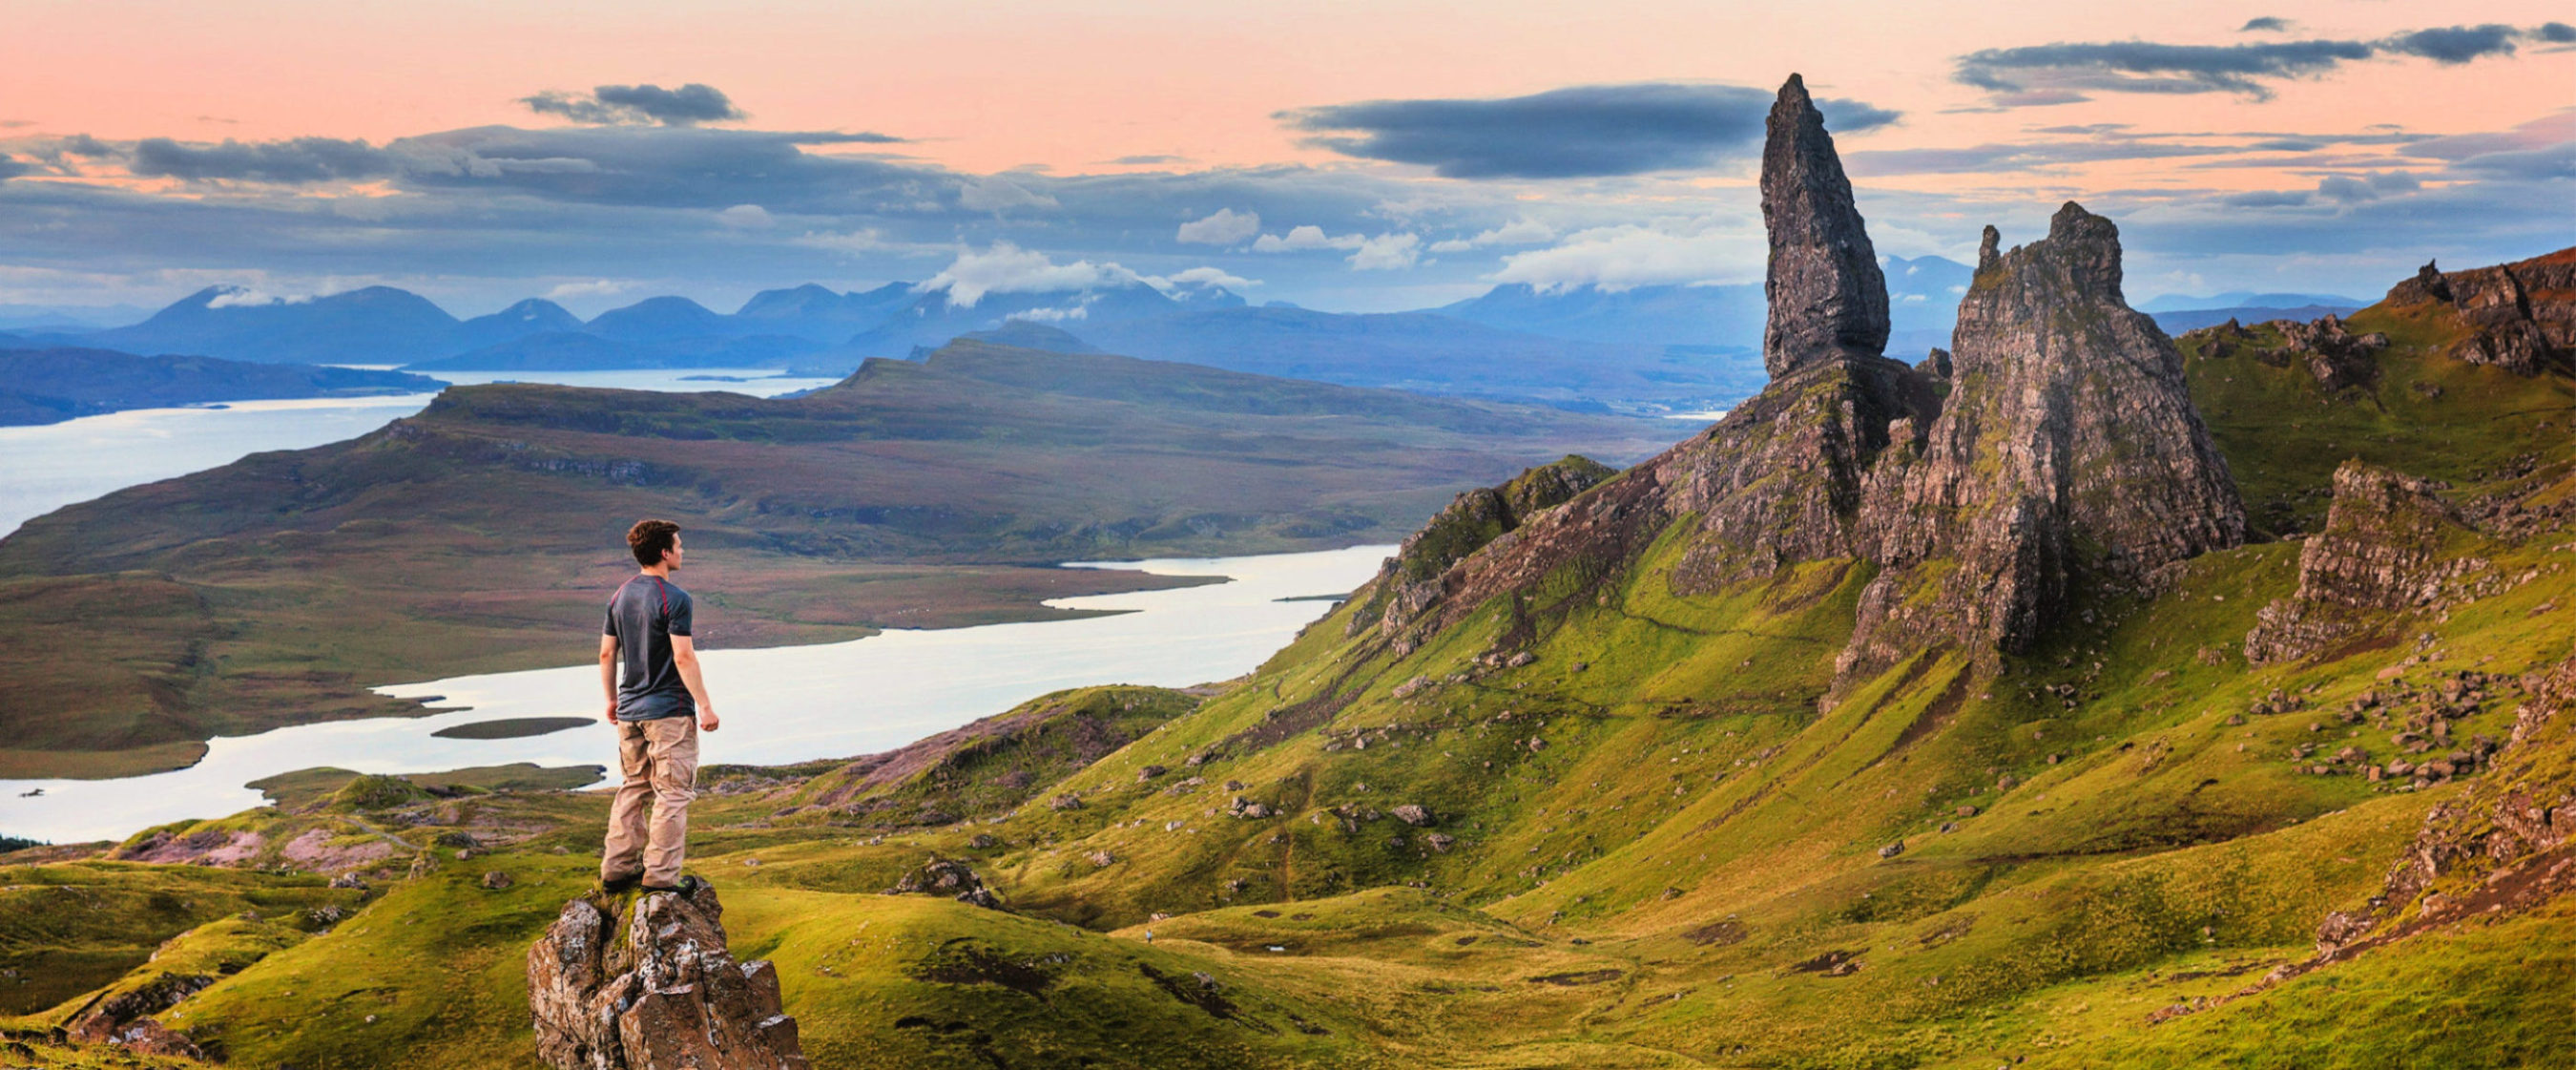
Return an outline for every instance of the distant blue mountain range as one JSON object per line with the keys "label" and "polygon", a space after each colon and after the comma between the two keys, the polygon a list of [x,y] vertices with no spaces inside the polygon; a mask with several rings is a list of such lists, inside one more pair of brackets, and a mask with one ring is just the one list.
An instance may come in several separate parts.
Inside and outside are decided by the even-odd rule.
{"label": "distant blue mountain range", "polygon": [[[423,297],[387,286],[307,298],[276,299],[237,287],[209,287],[127,326],[96,330],[20,330],[21,345],[62,345],[286,363],[389,365],[420,371],[772,367],[812,375],[846,375],[867,357],[907,357],[965,335],[1027,334],[1066,352],[1092,350],[1353,385],[1540,401],[1577,407],[1650,408],[1725,404],[1759,387],[1764,298],[1759,283],[1628,287],[1500,285],[1473,299],[1412,313],[1321,313],[1276,301],[1257,308],[1224,287],[1130,281],[1070,292],[981,292],[962,302],[952,290],[898,282],[850,293],[812,284],[761,292],[729,314],[680,296],[656,296],[583,320],[550,300],[531,298],[489,315],[459,320]],[[1912,361],[1931,346],[1945,346],[1972,269],[1943,257],[1884,258],[1893,323],[1888,355]],[[2145,307],[2197,322],[2202,309],[2356,307],[2360,303],[2327,295],[2229,293],[2206,298],[2158,298]]]}

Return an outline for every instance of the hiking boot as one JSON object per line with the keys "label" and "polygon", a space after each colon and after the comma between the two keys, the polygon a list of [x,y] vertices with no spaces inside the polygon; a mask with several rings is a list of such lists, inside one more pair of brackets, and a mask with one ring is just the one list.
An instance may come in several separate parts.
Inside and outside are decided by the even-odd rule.
{"label": "hiking boot", "polygon": [[634,874],[612,880],[603,878],[600,882],[600,888],[603,893],[612,895],[623,894],[637,888],[641,881],[641,874]]}
{"label": "hiking boot", "polygon": [[640,890],[645,894],[660,893],[673,893],[685,895],[692,891],[702,883],[695,875],[683,875],[676,886],[641,885]]}

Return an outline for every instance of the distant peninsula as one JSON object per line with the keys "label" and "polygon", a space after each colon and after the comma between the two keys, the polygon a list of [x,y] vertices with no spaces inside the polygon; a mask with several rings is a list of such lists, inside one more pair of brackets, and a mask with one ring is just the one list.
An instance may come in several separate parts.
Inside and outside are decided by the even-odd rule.
{"label": "distant peninsula", "polygon": [[142,356],[108,350],[66,347],[35,349],[0,349],[0,426],[42,425],[123,410],[258,399],[288,399],[430,393],[448,385],[439,379],[402,372],[234,361],[200,356]]}

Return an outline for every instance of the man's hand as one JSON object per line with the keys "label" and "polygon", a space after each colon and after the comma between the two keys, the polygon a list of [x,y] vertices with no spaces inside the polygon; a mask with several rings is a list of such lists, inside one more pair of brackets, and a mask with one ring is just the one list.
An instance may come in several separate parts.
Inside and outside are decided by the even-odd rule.
{"label": "man's hand", "polygon": [[705,706],[700,709],[698,717],[699,728],[705,732],[715,732],[720,726],[720,720],[711,706]]}
{"label": "man's hand", "polygon": [[614,698],[607,700],[603,714],[603,720],[614,725],[617,720],[617,704]]}

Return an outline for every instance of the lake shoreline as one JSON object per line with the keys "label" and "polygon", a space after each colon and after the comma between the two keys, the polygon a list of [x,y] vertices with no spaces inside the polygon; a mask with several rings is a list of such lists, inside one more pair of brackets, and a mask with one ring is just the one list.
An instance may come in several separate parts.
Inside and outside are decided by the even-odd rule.
{"label": "lake shoreline", "polygon": [[[1069,687],[1117,684],[1181,687],[1234,678],[1253,668],[1332,606],[1321,600],[1280,601],[1282,597],[1366,582],[1393,546],[1368,546],[1248,557],[1064,563],[1061,568],[1147,575],[1177,581],[1154,589],[1047,599],[1045,607],[1084,615],[938,629],[893,629],[841,642],[708,650],[709,680],[730,731],[708,737],[708,763],[775,766],[881,753]],[[208,740],[198,763],[149,775],[101,779],[35,778],[0,780],[0,834],[62,842],[120,838],[161,823],[235,813],[262,805],[251,781],[318,767],[407,775],[526,762],[541,766],[599,765],[608,754],[604,743],[572,730],[493,740],[439,735],[465,724],[590,713],[598,701],[595,665],[582,664],[371,687],[378,696],[415,704],[418,713],[312,723]]]}

